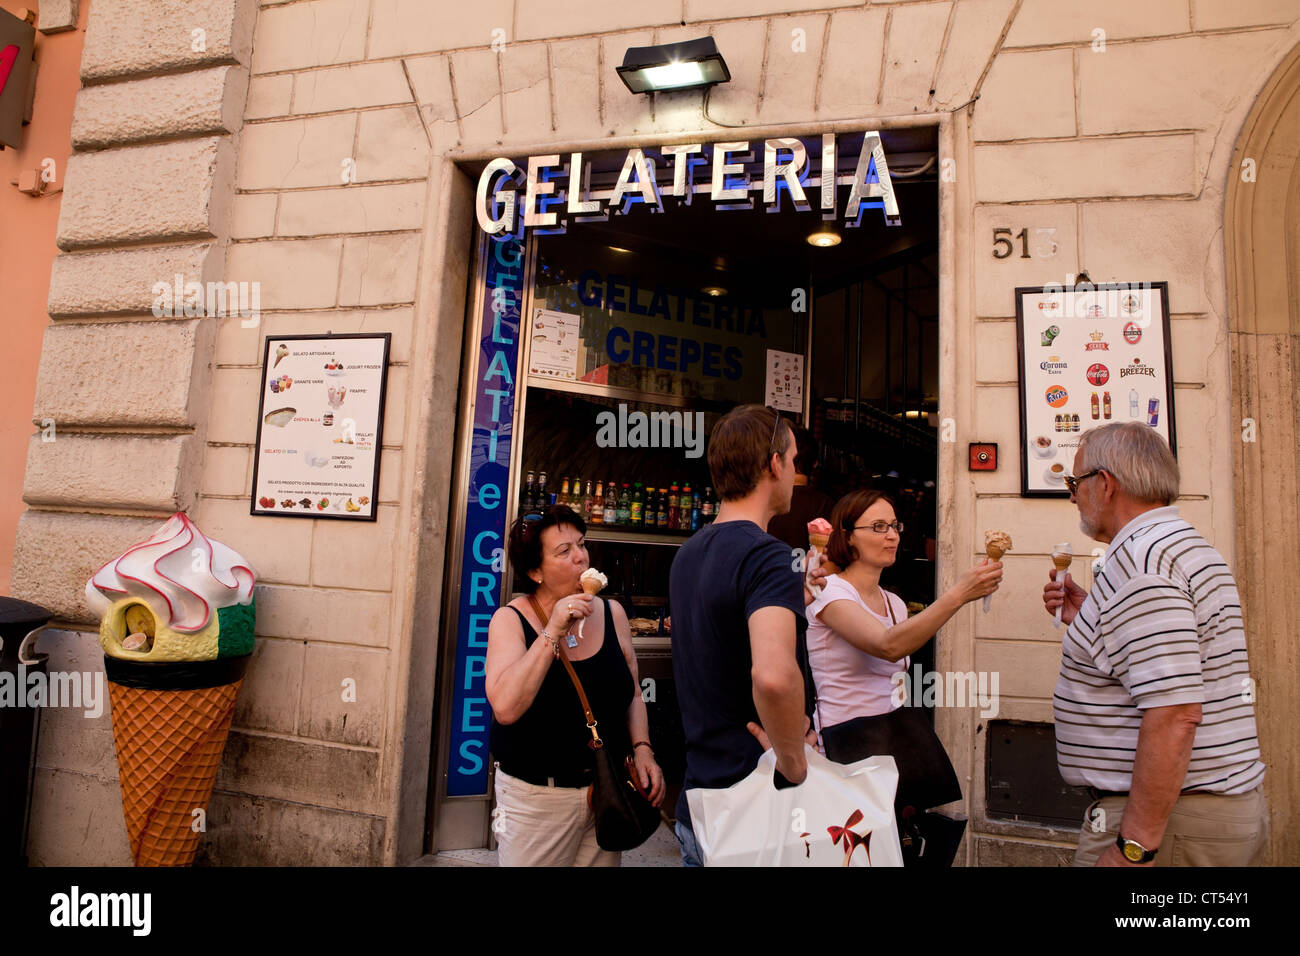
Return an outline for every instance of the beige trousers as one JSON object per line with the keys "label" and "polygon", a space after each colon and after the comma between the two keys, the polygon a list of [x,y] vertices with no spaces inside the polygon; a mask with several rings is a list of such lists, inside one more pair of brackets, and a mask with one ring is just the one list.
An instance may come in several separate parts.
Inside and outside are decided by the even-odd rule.
{"label": "beige trousers", "polygon": [[[1157,866],[1236,866],[1261,865],[1267,857],[1269,838],[1268,814],[1263,791],[1261,787],[1240,795],[1187,794],[1178,798],[1170,815],[1165,834],[1153,863]],[[1093,866],[1103,851],[1116,843],[1128,797],[1105,797],[1090,804],[1086,811],[1073,866]]]}
{"label": "beige trousers", "polygon": [[492,825],[498,848],[499,866],[620,866],[621,853],[602,850],[596,841],[594,816],[587,803],[587,789],[538,786],[508,775],[497,766],[495,774],[496,807],[493,812]]}

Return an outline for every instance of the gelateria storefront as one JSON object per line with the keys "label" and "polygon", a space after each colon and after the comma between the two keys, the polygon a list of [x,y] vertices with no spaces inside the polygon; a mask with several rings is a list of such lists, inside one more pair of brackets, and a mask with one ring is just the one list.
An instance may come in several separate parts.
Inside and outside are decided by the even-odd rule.
{"label": "gelateria storefront", "polygon": [[[477,183],[474,249],[454,470],[430,801],[431,839],[435,850],[491,846],[491,767],[484,674],[488,624],[494,610],[518,593],[503,547],[510,520],[542,504],[564,500],[587,518],[590,562],[609,578],[604,597],[621,602],[630,618],[655,750],[671,788],[664,806],[673,807],[684,769],[682,735],[671,670],[669,568],[679,547],[712,518],[717,504],[707,466],[707,436],[719,417],[738,403],[767,403],[815,436],[820,459],[811,480],[833,499],[866,483],[891,491],[906,527],[899,560],[886,581],[917,609],[934,599],[939,313],[937,127],[920,127],[751,141],[693,143],[602,152],[499,158],[462,167]],[[929,644],[917,659],[931,665]]]}

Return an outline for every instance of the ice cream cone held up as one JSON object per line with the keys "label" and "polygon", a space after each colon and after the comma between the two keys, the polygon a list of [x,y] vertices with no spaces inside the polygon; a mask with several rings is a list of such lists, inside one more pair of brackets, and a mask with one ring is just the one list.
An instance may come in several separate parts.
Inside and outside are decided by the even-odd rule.
{"label": "ice cream cone held up", "polygon": [[[1005,532],[997,530],[986,530],[985,537],[986,554],[990,560],[1000,561],[1004,554],[1012,548],[1012,541],[1010,536]],[[983,599],[983,612],[988,614],[991,604],[991,595],[986,595]]]}
{"label": "ice cream cone held up", "polygon": [[[594,597],[609,583],[607,577],[596,569],[588,567],[580,577],[580,584],[585,594]],[[578,637],[581,638],[585,622],[585,618],[579,622]]]}

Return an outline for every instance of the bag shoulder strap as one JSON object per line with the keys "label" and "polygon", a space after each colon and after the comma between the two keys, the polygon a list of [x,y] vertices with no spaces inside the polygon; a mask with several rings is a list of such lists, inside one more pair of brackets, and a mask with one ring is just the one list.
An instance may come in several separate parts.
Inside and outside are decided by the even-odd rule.
{"label": "bag shoulder strap", "polygon": [[[596,721],[583,686],[565,650],[563,641],[556,640],[554,646],[579,696],[588,728],[592,735],[593,739],[589,744],[595,751],[603,748],[603,742],[599,735]],[[534,595],[529,594],[528,598],[535,613],[540,621],[544,619],[540,606]]]}

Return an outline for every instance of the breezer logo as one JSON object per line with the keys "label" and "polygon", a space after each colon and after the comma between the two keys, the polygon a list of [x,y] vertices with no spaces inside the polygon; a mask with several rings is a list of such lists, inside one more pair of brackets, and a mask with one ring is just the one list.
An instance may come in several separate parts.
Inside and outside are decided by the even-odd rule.
{"label": "breezer logo", "polygon": [[0,53],[0,93],[2,95],[19,53],[19,47],[15,45],[8,45]]}

